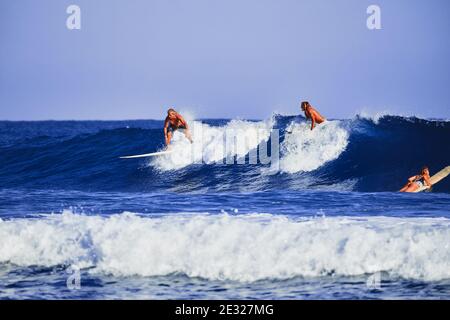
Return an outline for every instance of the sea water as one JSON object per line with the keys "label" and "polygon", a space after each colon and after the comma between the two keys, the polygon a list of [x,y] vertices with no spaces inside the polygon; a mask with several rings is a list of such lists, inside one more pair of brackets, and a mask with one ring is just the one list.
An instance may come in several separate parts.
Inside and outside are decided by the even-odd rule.
{"label": "sea water", "polygon": [[[203,125],[203,137],[190,146],[177,131],[173,146],[175,152],[163,157],[122,160],[120,156],[158,151],[163,148],[162,121],[80,121],[0,122],[0,298],[5,299],[270,299],[450,299],[450,183],[447,179],[436,185],[431,193],[403,194],[397,192],[411,175],[416,174],[424,164],[434,173],[449,164],[450,150],[444,146],[450,136],[450,124],[446,121],[384,116],[376,120],[359,116],[346,120],[331,120],[310,132],[304,118],[275,115],[270,119],[262,121],[228,120],[195,120]],[[227,164],[224,157],[244,157],[262,143],[269,143],[272,130],[280,130],[280,157],[277,171],[269,170],[270,164]],[[223,152],[224,131],[256,129],[259,133],[240,150]]]}

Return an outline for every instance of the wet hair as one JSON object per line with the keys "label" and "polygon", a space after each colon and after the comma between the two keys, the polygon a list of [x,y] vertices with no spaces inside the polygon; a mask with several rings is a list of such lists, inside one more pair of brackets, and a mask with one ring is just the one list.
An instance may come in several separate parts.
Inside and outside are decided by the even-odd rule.
{"label": "wet hair", "polygon": [[428,170],[430,169],[426,166],[423,166],[421,170],[422,173],[424,170]]}
{"label": "wet hair", "polygon": [[170,114],[172,112],[176,112],[173,108],[169,108],[171,109],[168,109],[167,113]]}
{"label": "wet hair", "polygon": [[310,105],[308,101],[304,101],[302,102],[301,103],[301,107],[302,109],[306,109],[307,106],[311,106]]}

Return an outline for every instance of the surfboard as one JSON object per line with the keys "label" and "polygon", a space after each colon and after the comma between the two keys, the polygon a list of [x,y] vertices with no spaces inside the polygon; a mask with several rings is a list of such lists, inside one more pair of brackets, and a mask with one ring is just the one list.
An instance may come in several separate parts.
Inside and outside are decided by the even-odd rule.
{"label": "surfboard", "polygon": [[173,150],[169,150],[167,151],[163,151],[151,153],[138,155],[125,156],[119,157],[122,159],[127,159],[142,158],[156,156],[164,155],[169,154],[173,152]]}
{"label": "surfboard", "polygon": [[[446,167],[434,175],[430,178],[431,182],[433,185],[437,183],[448,176],[450,173],[450,166],[448,166]],[[414,191],[415,192],[420,192],[429,189],[429,187],[428,186],[424,186]]]}

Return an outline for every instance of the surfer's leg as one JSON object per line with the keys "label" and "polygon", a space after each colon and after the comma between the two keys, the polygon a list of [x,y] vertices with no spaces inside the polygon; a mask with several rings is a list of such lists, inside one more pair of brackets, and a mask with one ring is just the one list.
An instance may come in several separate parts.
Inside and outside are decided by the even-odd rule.
{"label": "surfer's leg", "polygon": [[321,124],[321,123],[325,122],[326,119],[322,116],[319,114],[318,115],[315,120],[315,121],[317,124]]}
{"label": "surfer's leg", "polygon": [[167,147],[169,145],[171,141],[172,135],[173,134],[172,131],[169,131],[167,134]]}
{"label": "surfer's leg", "polygon": [[419,188],[419,185],[416,183],[411,183],[408,187],[405,192],[413,192]]}
{"label": "surfer's leg", "polygon": [[414,183],[408,182],[403,188],[398,191],[401,192],[409,192],[408,189],[412,186],[410,185],[414,185]]}

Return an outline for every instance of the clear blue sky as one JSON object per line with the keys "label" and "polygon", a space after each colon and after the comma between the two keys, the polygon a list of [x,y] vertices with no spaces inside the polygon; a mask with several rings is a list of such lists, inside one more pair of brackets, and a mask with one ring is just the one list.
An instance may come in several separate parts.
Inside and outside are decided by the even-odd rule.
{"label": "clear blue sky", "polygon": [[[288,114],[299,113],[298,103],[306,98],[329,118],[348,118],[361,109],[427,117],[450,118],[450,0],[140,0],[1,0],[0,5],[0,119],[16,120],[63,119],[111,119],[162,118],[168,106],[191,111],[197,118],[266,118],[276,111]],[[82,30],[69,31],[66,27],[66,7],[74,3],[81,7]],[[381,6],[382,30],[369,31],[366,26],[367,8],[371,3]]]}

